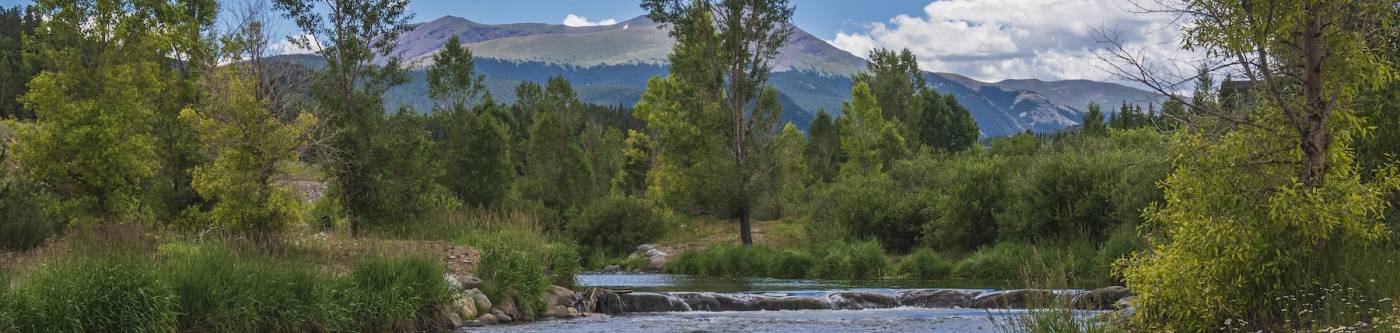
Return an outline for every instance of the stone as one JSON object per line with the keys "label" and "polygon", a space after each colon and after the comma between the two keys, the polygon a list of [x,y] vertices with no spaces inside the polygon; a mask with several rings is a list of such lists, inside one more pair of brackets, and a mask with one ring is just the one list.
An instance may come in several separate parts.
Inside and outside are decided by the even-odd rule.
{"label": "stone", "polygon": [[600,288],[590,288],[576,294],[577,298],[576,304],[584,312],[595,313],[620,314],[628,311],[622,298],[618,293],[608,290]]}
{"label": "stone", "polygon": [[479,278],[473,274],[464,274],[460,279],[464,289],[478,289],[484,287],[484,281]]}
{"label": "stone", "polygon": [[708,292],[689,292],[687,293],[673,293],[672,295],[681,299],[687,303],[693,311],[754,311],[759,310],[752,298],[745,295],[725,294],[720,294]]}
{"label": "stone", "polygon": [[1055,291],[1039,289],[1019,289],[1015,290],[1010,290],[987,292],[978,295],[973,299],[972,308],[987,309],[995,308],[1008,309],[1022,309],[1026,308],[1029,302],[1034,299],[1043,300],[1053,300],[1058,296]]}
{"label": "stone", "polygon": [[546,316],[552,318],[557,318],[564,319],[577,317],[577,311],[575,310],[571,312],[572,308],[568,308],[563,306],[552,306],[546,312]]}
{"label": "stone", "polygon": [[1120,286],[1111,286],[1092,290],[1075,297],[1072,303],[1073,308],[1077,309],[1092,310],[1110,310],[1114,309],[1114,305],[1124,298],[1131,296],[1131,292],[1127,288]]}
{"label": "stone", "polygon": [[493,305],[489,298],[482,292],[478,289],[470,289],[465,293],[472,298],[478,314],[490,313],[493,307]]}
{"label": "stone", "polygon": [[484,322],[480,320],[473,320],[466,323],[466,327],[481,327],[486,326]]}
{"label": "stone", "polygon": [[661,257],[665,257],[669,256],[668,254],[658,249],[653,248],[648,250],[644,252],[646,256],[652,258]]}
{"label": "stone", "polygon": [[498,309],[492,311],[491,315],[496,318],[497,322],[504,323],[509,323],[517,319],[507,314],[503,313]]}
{"label": "stone", "polygon": [[659,271],[663,269],[665,265],[668,261],[668,257],[664,256],[658,256],[656,257],[651,257],[649,261],[648,268],[654,271]]}
{"label": "stone", "polygon": [[687,303],[679,298],[664,294],[643,292],[633,292],[619,295],[624,306],[624,312],[631,313],[664,312],[677,312],[692,311]]}
{"label": "stone", "polygon": [[462,281],[455,275],[447,272],[444,276],[444,280],[449,287],[450,290],[457,291],[462,291],[467,289]]}
{"label": "stone", "polygon": [[924,289],[922,290],[908,290],[897,292],[896,297],[899,303],[904,306],[909,306],[931,308],[966,308],[971,307],[973,299],[983,292],[975,290],[949,289]]}
{"label": "stone", "polygon": [[849,310],[877,309],[890,308],[896,307],[900,305],[899,301],[893,297],[874,293],[852,292],[841,292],[828,295],[828,299],[831,303],[832,307],[836,309]]}
{"label": "stone", "polygon": [[491,311],[501,322],[509,322],[513,319],[523,319],[515,303],[515,295],[518,293],[513,290],[506,293],[507,296],[503,297],[495,303]]}
{"label": "stone", "polygon": [[471,320],[476,318],[479,313],[476,303],[470,295],[463,294],[458,296],[454,300],[453,305],[458,312],[462,320]]}
{"label": "stone", "polygon": [[479,322],[483,324],[494,324],[499,322],[498,318],[492,314],[485,314],[473,321],[475,322]]}
{"label": "stone", "polygon": [[575,293],[570,289],[555,285],[552,285],[546,295],[546,299],[548,306],[553,307],[553,306],[572,307],[574,303]]}
{"label": "stone", "polygon": [[605,272],[618,272],[622,271],[621,267],[618,265],[608,265],[604,267],[602,271]]}
{"label": "stone", "polygon": [[649,244],[642,244],[637,247],[637,251],[635,252],[641,253],[645,253],[656,248],[655,245]]}
{"label": "stone", "polygon": [[1125,309],[1134,307],[1136,303],[1137,296],[1128,296],[1121,299],[1114,303],[1114,307],[1117,309]]}
{"label": "stone", "polygon": [[447,325],[447,328],[453,329],[461,327],[466,323],[457,310],[450,306],[442,307],[440,315],[441,319],[439,320],[443,325]]}
{"label": "stone", "polygon": [[831,304],[824,300],[808,297],[802,297],[785,296],[781,297],[769,297],[759,298],[756,302],[756,307],[761,310],[767,311],[790,310],[827,310],[832,309]]}

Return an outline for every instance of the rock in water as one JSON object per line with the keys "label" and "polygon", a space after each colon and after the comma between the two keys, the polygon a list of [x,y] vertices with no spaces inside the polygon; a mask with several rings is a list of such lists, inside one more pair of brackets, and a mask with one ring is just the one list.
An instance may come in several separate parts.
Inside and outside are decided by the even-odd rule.
{"label": "rock in water", "polygon": [[481,316],[473,322],[479,322],[483,324],[494,324],[500,321],[498,319],[494,314],[486,314]]}
{"label": "rock in water", "polygon": [[991,308],[1012,309],[1021,309],[1026,308],[1028,304],[1033,301],[1055,301],[1059,296],[1055,291],[1038,289],[1017,289],[982,293],[975,297],[972,303],[973,308],[987,309]]}
{"label": "rock in water", "polygon": [[548,306],[552,307],[556,306],[569,307],[573,306],[575,297],[575,293],[571,290],[554,284],[546,296]]}
{"label": "rock in water", "polygon": [[676,297],[664,294],[656,293],[635,292],[620,295],[626,312],[630,313],[637,312],[677,312],[692,311],[687,303]]}
{"label": "rock in water", "polygon": [[482,292],[478,289],[469,289],[466,293],[473,301],[478,314],[483,314],[488,313],[492,310],[493,306],[489,298]]}
{"label": "rock in water", "polygon": [[808,297],[798,297],[785,296],[781,297],[769,297],[759,298],[756,302],[757,307],[762,310],[768,311],[789,310],[827,310],[832,309],[831,304],[824,300]]}
{"label": "rock in water", "polygon": [[1120,286],[1112,286],[1093,290],[1082,294],[1075,298],[1072,304],[1075,309],[1096,310],[1113,310],[1116,303],[1125,298],[1129,297],[1131,293],[1127,288]]}
{"label": "rock in water", "polygon": [[973,299],[983,292],[972,290],[944,289],[930,289],[926,290],[908,290],[897,292],[897,298],[900,304],[906,306],[912,306],[930,308],[967,308],[972,306]]}
{"label": "rock in water", "polygon": [[834,309],[851,310],[877,309],[898,307],[901,304],[895,298],[881,294],[856,292],[841,292],[827,295]]}

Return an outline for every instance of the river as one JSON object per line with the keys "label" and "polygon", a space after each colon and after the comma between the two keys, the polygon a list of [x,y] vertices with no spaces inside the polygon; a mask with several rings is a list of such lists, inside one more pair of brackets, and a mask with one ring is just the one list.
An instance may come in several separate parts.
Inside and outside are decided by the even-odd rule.
{"label": "river", "polygon": [[[1027,313],[1023,310],[995,310],[948,308],[896,307],[880,309],[848,310],[732,311],[700,311],[627,314],[469,328],[464,332],[756,332],[783,332],[804,333],[827,332],[1003,332],[1010,318]],[[901,290],[921,288],[949,288],[991,290],[1007,288],[1006,284],[996,282],[951,280],[937,281],[878,280],[872,281],[833,281],[756,278],[704,278],[679,275],[649,274],[582,274],[577,277],[578,289],[597,287],[645,292],[708,292],[738,294],[808,296],[847,291],[893,295]]]}

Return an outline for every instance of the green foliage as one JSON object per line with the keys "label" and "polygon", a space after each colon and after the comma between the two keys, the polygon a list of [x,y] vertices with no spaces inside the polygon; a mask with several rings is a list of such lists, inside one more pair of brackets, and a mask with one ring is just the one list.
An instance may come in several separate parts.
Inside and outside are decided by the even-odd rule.
{"label": "green foliage", "polygon": [[857,74],[852,80],[868,84],[880,108],[887,117],[899,127],[899,132],[912,146],[921,143],[919,135],[923,133],[918,128],[923,117],[923,111],[919,94],[927,88],[923,74],[913,53],[907,49],[898,52],[886,49],[875,49],[870,51],[867,64],[867,72]]}
{"label": "green foliage", "polygon": [[[932,215],[921,231],[923,243],[937,249],[957,251],[969,251],[992,243],[997,233],[998,214],[1004,211],[1006,204],[1006,184],[1010,171],[1008,158],[976,152],[957,156],[943,163],[934,163],[926,159],[918,159],[897,165],[896,172],[904,183],[940,191],[932,196]],[[918,176],[934,176],[934,181],[916,181]]]}
{"label": "green foliage", "polygon": [[382,332],[411,330],[430,327],[420,327],[419,320],[437,314],[440,306],[451,302],[451,296],[447,285],[443,278],[444,271],[441,265],[434,260],[423,258],[370,258],[356,263],[346,281],[348,290],[344,295],[350,304],[350,311],[359,321],[362,330]]}
{"label": "green foliage", "polygon": [[25,53],[22,44],[23,38],[32,36],[40,22],[37,13],[17,5],[10,8],[0,8],[0,74],[0,92],[0,118],[32,119],[34,115],[27,110],[23,109],[17,99],[26,93],[29,80],[39,73],[40,67],[33,57]]}
{"label": "green foliage", "polygon": [[290,123],[284,122],[268,110],[266,102],[257,98],[255,82],[235,68],[218,70],[206,84],[208,99],[204,107],[182,111],[181,118],[195,128],[201,140],[207,148],[209,163],[194,168],[192,184],[201,196],[213,202],[206,213],[215,226],[248,234],[276,234],[284,227],[301,223],[302,211],[300,199],[287,187],[276,183],[273,176],[281,164],[298,159],[298,151],[317,119],[305,113]]}
{"label": "green foliage", "polygon": [[842,167],[842,174],[866,174],[886,170],[893,160],[903,157],[907,152],[904,139],[899,130],[899,126],[884,115],[869,86],[862,82],[853,85],[851,101],[843,104],[844,116],[839,119],[842,125],[840,135],[841,148],[848,159]]}
{"label": "green foliage", "polygon": [[525,198],[539,201],[549,208],[562,211],[587,204],[593,197],[593,168],[587,156],[574,137],[572,129],[566,125],[564,110],[543,112],[534,116],[536,121],[530,132],[530,140],[526,151],[527,165],[525,175],[521,180],[521,191]]}
{"label": "green foliage", "polygon": [[7,332],[17,332],[16,319],[18,312],[17,302],[11,294],[10,280],[6,271],[0,269],[0,331]]}
{"label": "green foliage", "polygon": [[157,279],[157,274],[154,268],[136,258],[100,257],[63,260],[43,266],[16,286],[14,295],[18,311],[16,321],[19,331],[30,332],[172,332],[176,330],[178,308],[177,297],[168,285]]}
{"label": "green foliage", "polygon": [[1089,103],[1088,109],[1084,115],[1080,125],[1082,133],[1093,135],[1102,135],[1107,133],[1107,126],[1105,122],[1105,115],[1102,111],[1100,105],[1093,103]]}
{"label": "green foliage", "polygon": [[828,112],[821,110],[815,117],[809,127],[810,142],[806,147],[804,154],[806,158],[806,163],[810,168],[817,179],[823,182],[831,182],[836,178],[840,165],[843,161],[837,125]]}
{"label": "green foliage", "polygon": [[813,182],[813,176],[804,157],[804,152],[807,147],[805,138],[801,132],[795,125],[788,123],[783,129],[780,135],[775,141],[775,151],[777,162],[776,174],[773,178],[772,191],[777,193],[772,197],[776,203],[776,216],[794,216],[810,210],[809,203],[812,199],[810,186]]}
{"label": "green foliage", "polygon": [[940,256],[931,249],[927,248],[921,248],[912,252],[907,256],[903,258],[898,268],[899,274],[905,278],[918,279],[942,279],[949,276],[953,268],[953,263]]}
{"label": "green foliage", "polygon": [[484,82],[484,75],[476,75],[472,52],[462,45],[458,36],[454,35],[449,38],[444,47],[433,55],[433,64],[428,67],[426,80],[429,87],[428,96],[440,102],[434,109],[442,110],[455,109],[470,109],[477,98],[485,91]]}
{"label": "green foliage", "polygon": [[[329,134],[325,141],[329,149],[319,152],[334,180],[331,187],[343,205],[353,233],[358,233],[362,226],[413,215],[424,205],[397,201],[401,199],[414,199],[425,192],[415,186],[387,187],[395,171],[384,169],[403,159],[382,157],[386,153],[415,155],[422,147],[413,145],[426,140],[412,134],[382,138],[383,133],[407,134],[405,127],[393,126],[386,128],[382,97],[386,88],[404,81],[397,59],[390,52],[411,16],[407,11],[408,2],[384,2],[367,0],[337,0],[330,2],[302,0],[274,0],[274,7],[297,24],[304,34],[292,39],[298,46],[318,51],[327,60],[326,65],[311,87],[311,95],[321,111],[318,115]],[[404,178],[412,185],[423,179],[417,172]],[[383,66],[374,63],[376,56],[383,56],[390,60]],[[415,191],[395,194],[395,190]]]}
{"label": "green foliage", "polygon": [[338,282],[325,275],[300,265],[257,258],[240,259],[230,250],[214,246],[203,246],[184,254],[175,253],[160,269],[162,280],[169,284],[178,298],[179,312],[177,319],[180,331],[232,332],[325,330],[332,331],[346,328],[350,313],[341,307],[340,299],[334,298]]}
{"label": "green foliage", "polygon": [[626,255],[633,247],[653,240],[661,236],[664,226],[649,203],[641,199],[630,197],[612,196],[605,199],[597,201],[584,208],[580,216],[568,225],[568,231],[583,249],[582,255],[587,257],[600,253],[610,256]]}
{"label": "green foliage", "polygon": [[969,110],[959,104],[953,95],[940,95],[935,90],[925,89],[920,94],[923,109],[919,120],[918,137],[921,143],[929,147],[949,152],[958,152],[968,150],[976,144],[980,134],[979,129]]}
{"label": "green foliage", "polygon": [[878,241],[858,241],[854,242],[840,241],[818,250],[818,263],[812,270],[810,274],[815,277],[824,278],[871,279],[883,277],[889,269],[889,264],[885,258],[883,248]]}
{"label": "green foliage", "polygon": [[472,113],[461,110],[438,110],[432,116],[442,129],[441,137],[436,143],[442,158],[445,170],[442,174],[442,183],[467,205],[488,207],[497,206],[503,203],[514,180],[515,172],[510,157],[510,137],[507,126],[493,112],[504,112],[488,99],[487,103],[480,104]]}
{"label": "green foliage", "polygon": [[530,249],[525,249],[523,244],[512,244],[507,242],[510,237],[502,237],[494,240],[488,240],[484,243],[470,243],[481,252],[481,261],[478,267],[478,273],[484,281],[483,291],[495,302],[501,302],[511,296],[521,314],[529,318],[538,318],[545,310],[545,302],[543,296],[550,286],[550,280],[544,269],[545,265],[540,258],[533,256]]}
{"label": "green foliage", "polygon": [[371,227],[380,228],[414,222],[434,209],[451,208],[460,203],[451,196],[449,191],[437,182],[445,171],[426,130],[425,117],[405,108],[384,122],[383,133],[376,134],[373,141],[376,158],[364,164],[371,177],[358,186],[373,192],[363,197],[362,208],[369,208],[359,213],[360,218],[370,223]]}
{"label": "green foliage", "polygon": [[1012,243],[998,243],[998,244],[980,249],[958,262],[954,267],[952,273],[954,277],[982,280],[1006,280],[1021,276],[1022,267],[1026,260],[1032,256],[1033,249],[1028,245]]}
{"label": "green foliage", "polygon": [[[60,229],[61,224],[44,211],[49,196],[41,187],[28,181],[15,176],[0,175],[0,249],[15,251],[21,251],[30,249],[40,245]],[[4,165],[3,158],[0,158],[0,165]]]}
{"label": "green foliage", "polygon": [[880,240],[885,245],[896,251],[906,251],[920,242],[920,229],[928,219],[925,215],[927,202],[921,195],[902,192],[890,176],[881,174],[846,176],[829,186],[823,194],[816,217],[817,222],[821,224],[833,224],[841,228],[853,237],[864,238],[868,237]]}

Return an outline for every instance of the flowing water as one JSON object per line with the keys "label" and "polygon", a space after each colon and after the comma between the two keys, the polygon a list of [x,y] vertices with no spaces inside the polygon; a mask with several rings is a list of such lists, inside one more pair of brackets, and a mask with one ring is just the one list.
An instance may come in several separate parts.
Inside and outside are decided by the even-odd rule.
{"label": "flowing water", "polygon": [[[561,320],[549,320],[520,324],[509,324],[466,329],[470,332],[762,332],[785,332],[804,333],[827,332],[995,332],[1012,316],[1024,314],[1025,310],[998,310],[908,307],[850,310],[734,311],[703,311],[640,313]],[[777,279],[765,278],[715,278],[657,274],[582,274],[577,277],[578,289],[597,287],[644,292],[709,292],[739,295],[764,295],[815,296],[847,291],[891,295],[906,289],[947,288],[991,290],[1009,288],[1004,282],[952,280],[932,281],[888,280],[858,281]]]}

